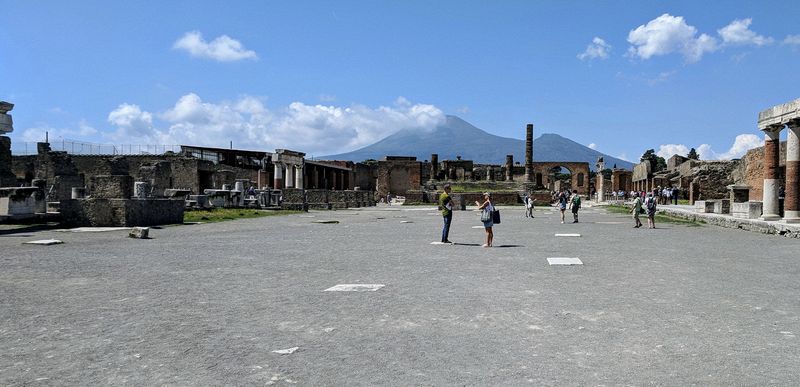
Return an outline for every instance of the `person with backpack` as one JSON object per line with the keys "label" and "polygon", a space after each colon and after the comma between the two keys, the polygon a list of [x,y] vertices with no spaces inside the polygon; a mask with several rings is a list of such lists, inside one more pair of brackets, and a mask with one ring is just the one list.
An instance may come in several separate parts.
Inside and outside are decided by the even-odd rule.
{"label": "person with backpack", "polygon": [[647,197],[644,202],[648,218],[648,225],[650,229],[655,229],[655,224],[654,217],[657,209],[657,205],[656,192],[648,193]]}
{"label": "person with backpack", "polygon": [[631,211],[635,224],[634,228],[638,228],[642,227],[642,223],[641,223],[639,215],[643,212],[642,205],[642,201],[637,191],[632,194],[634,198],[633,203],[633,207]]}
{"label": "person with backpack", "polygon": [[581,199],[579,194],[578,196],[578,191],[573,189],[573,193],[569,206],[571,210],[573,215],[573,219],[574,219],[572,223],[578,223],[578,210],[580,209],[581,205]]}

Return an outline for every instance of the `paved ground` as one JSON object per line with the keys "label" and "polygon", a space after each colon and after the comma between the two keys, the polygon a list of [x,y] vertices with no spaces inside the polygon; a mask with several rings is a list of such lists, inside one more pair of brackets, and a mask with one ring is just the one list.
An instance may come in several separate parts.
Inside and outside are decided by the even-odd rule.
{"label": "paved ground", "polygon": [[[477,247],[484,239],[477,211],[456,212],[451,237],[459,245],[430,245],[439,238],[441,218],[432,208],[390,208],[386,207],[267,218],[151,230],[152,240],[127,239],[126,232],[74,233],[43,231],[0,235],[0,385],[289,385],[603,385],[800,385],[800,240],[706,226],[662,225],[656,230],[632,229],[629,218],[585,208],[581,224],[559,224],[555,216],[538,208],[535,220],[525,219],[521,208],[503,208],[503,223],[496,226],[495,249]],[[376,292],[323,292],[336,284],[385,284]],[[548,266],[547,257],[578,257],[584,266]],[[21,245],[25,240],[61,238],[66,243],[52,246]],[[554,237],[555,233],[581,233],[581,238]],[[337,219],[340,224],[314,224],[320,219]],[[282,355],[272,351],[299,347],[294,353]]]}

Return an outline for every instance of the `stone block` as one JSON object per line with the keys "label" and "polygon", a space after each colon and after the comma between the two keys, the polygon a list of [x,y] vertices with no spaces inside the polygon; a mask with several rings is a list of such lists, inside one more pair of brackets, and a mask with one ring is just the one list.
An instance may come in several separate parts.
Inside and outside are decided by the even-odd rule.
{"label": "stone block", "polygon": [[742,203],[731,203],[731,215],[736,218],[749,219],[758,219],[762,214],[762,202],[758,201],[750,201]]}
{"label": "stone block", "polygon": [[0,188],[0,215],[6,216],[23,215],[28,215],[36,213],[41,213],[46,211],[46,204],[44,192],[41,188],[33,187],[8,187],[6,188]]}
{"label": "stone block", "polygon": [[714,201],[710,201],[698,200],[699,201],[695,201],[695,211],[699,213],[713,213],[714,211]]}
{"label": "stone block", "polygon": [[150,228],[148,227],[133,227],[129,233],[129,237],[131,238],[142,239],[149,239],[149,232]]}
{"label": "stone block", "polygon": [[713,210],[714,213],[719,214],[730,214],[730,205],[731,203],[729,199],[719,199],[721,200],[717,200],[713,201],[714,205]]}
{"label": "stone block", "polygon": [[107,199],[89,198],[87,199],[70,199],[61,201],[60,210],[64,224],[70,226],[113,227],[149,226],[167,224],[183,224],[184,200],[172,199]]}

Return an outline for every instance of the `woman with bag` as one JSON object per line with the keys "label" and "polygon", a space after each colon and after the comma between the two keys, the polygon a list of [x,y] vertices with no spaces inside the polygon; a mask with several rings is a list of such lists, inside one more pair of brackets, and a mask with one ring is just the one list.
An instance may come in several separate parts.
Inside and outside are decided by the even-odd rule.
{"label": "woman with bag", "polygon": [[484,247],[492,247],[493,239],[493,232],[492,228],[494,223],[493,220],[494,208],[491,202],[491,198],[490,193],[486,192],[482,195],[484,195],[484,201],[482,204],[475,200],[475,204],[479,206],[478,210],[482,210],[481,215],[481,220],[483,223],[486,233],[486,243],[481,246]]}

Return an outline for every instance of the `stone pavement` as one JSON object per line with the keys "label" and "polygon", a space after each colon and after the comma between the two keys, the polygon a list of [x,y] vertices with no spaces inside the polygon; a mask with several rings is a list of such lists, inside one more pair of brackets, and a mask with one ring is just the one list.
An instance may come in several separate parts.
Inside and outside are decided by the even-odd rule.
{"label": "stone pavement", "polygon": [[[633,229],[630,218],[590,207],[582,211],[580,224],[560,224],[553,209],[537,207],[535,220],[524,218],[522,207],[502,208],[502,223],[495,226],[495,248],[481,248],[483,235],[477,211],[456,211],[451,236],[456,245],[430,245],[439,239],[441,218],[432,207],[382,207],[152,229],[150,240],[129,239],[125,230],[90,233],[35,231],[0,235],[0,385],[462,385],[800,385],[798,338],[800,331],[800,240],[709,226],[659,224],[657,230]],[[582,265],[550,266],[546,258],[580,258]],[[60,239],[64,244],[50,246],[22,245],[27,240]],[[324,291],[345,284],[385,286],[348,288],[355,291]],[[339,220],[333,224],[312,223],[316,220]],[[578,237],[555,237],[556,233],[582,235]]]}

